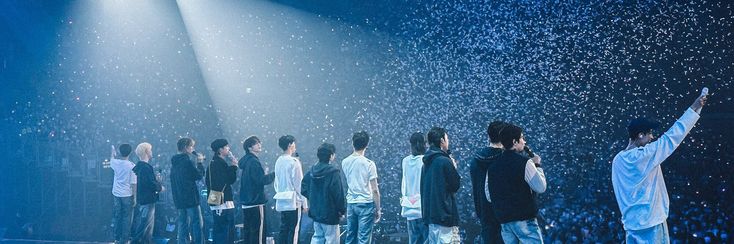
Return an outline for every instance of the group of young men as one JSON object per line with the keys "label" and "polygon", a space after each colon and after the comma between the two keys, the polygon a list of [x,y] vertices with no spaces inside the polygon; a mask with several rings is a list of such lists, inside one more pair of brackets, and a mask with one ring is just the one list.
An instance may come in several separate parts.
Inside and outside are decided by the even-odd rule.
{"label": "group of young men", "polygon": [[[323,143],[316,151],[319,162],[304,174],[296,149],[296,139],[290,135],[279,137],[278,144],[283,153],[278,157],[273,173],[260,162],[261,142],[255,135],[242,142],[246,154],[238,161],[230,152],[229,143],[224,139],[217,139],[210,145],[215,155],[205,172],[203,164],[204,156],[194,152],[194,140],[185,137],[178,141],[178,154],[172,158],[171,183],[174,202],[178,211],[178,243],[204,243],[197,181],[204,178],[209,194],[221,193],[221,201],[208,204],[214,216],[214,243],[234,243],[234,207],[232,185],[237,181],[237,171],[241,168],[240,205],[243,217],[243,243],[265,243],[265,204],[267,200],[264,190],[265,185],[275,184],[275,210],[281,213],[278,243],[297,244],[301,217],[304,212],[314,221],[314,234],[310,243],[339,243],[341,233],[338,224],[346,217],[346,243],[372,243],[373,226],[382,216],[376,164],[364,155],[371,137],[362,130],[352,136],[353,153],[341,161],[341,169],[334,166],[336,150],[333,144]],[[482,243],[542,243],[543,239],[537,219],[538,207],[534,196],[545,191],[547,187],[540,156],[532,152],[526,145],[522,127],[496,120],[488,125],[487,132],[489,145],[477,151],[470,161],[472,192],[476,213],[482,225],[481,234]],[[645,119],[635,119],[628,125],[629,147],[613,158],[612,181],[629,243],[669,243],[665,221],[668,213],[668,200],[660,165],[678,146],[694,125],[707,98],[703,94],[659,141],[652,142],[652,131],[659,125]],[[411,154],[402,160],[401,213],[407,220],[410,243],[460,243],[459,218],[455,196],[461,185],[457,162],[451,154],[448,132],[441,127],[432,127],[425,136],[419,131],[410,136]],[[137,204],[139,215],[132,240],[143,243],[150,242],[157,195],[163,188],[149,163],[152,153],[152,145],[142,142],[135,151],[141,161],[135,164],[127,160],[131,150],[130,144],[120,145],[120,159],[112,159],[111,165],[115,172],[114,181],[116,242],[125,243],[129,238],[131,207]],[[133,199],[135,188],[138,199]]]}
{"label": "group of young men", "polygon": [[[115,172],[112,192],[114,196],[114,229],[116,242],[127,242],[131,237],[131,224],[136,223],[132,228],[132,243],[152,243],[152,236],[155,212],[155,203],[158,199],[158,193],[163,190],[160,180],[160,175],[156,174],[149,162],[152,157],[152,145],[148,143],[141,143],[136,147],[135,152],[140,160],[135,164],[128,160],[132,150],[132,146],[128,144],[122,144],[119,148],[120,154],[120,158],[115,158],[117,152],[113,147],[110,165]],[[137,207],[134,221],[132,221],[133,211],[133,207]]]}

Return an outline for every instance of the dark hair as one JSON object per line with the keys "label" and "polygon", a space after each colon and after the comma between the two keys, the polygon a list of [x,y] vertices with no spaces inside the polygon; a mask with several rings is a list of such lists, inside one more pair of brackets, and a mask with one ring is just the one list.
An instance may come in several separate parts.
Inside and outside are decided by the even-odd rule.
{"label": "dark hair", "polygon": [[352,142],[354,149],[358,151],[366,148],[368,144],[370,139],[369,134],[365,131],[360,131],[355,133],[354,133],[352,138]]}
{"label": "dark hair", "polygon": [[185,151],[186,147],[193,145],[194,141],[193,139],[184,137],[184,138],[179,139],[177,143],[177,148],[179,152],[181,152]]}
{"label": "dark hair", "polygon": [[243,149],[244,149],[246,154],[250,154],[251,153],[249,149],[253,146],[261,142],[259,138],[253,135],[253,136],[248,137],[243,143]]}
{"label": "dark hair", "polygon": [[213,141],[210,146],[214,153],[217,155],[219,154],[219,149],[223,148],[229,144],[227,140],[225,139],[217,139]]}
{"label": "dark hair", "polygon": [[124,157],[128,157],[132,151],[132,146],[129,144],[122,144],[119,146],[120,156]]}
{"label": "dark hair", "polygon": [[317,150],[317,156],[319,160],[319,162],[329,163],[331,156],[335,154],[336,150],[334,145],[332,144],[326,143],[322,143]]}
{"label": "dark hair", "polygon": [[425,138],[422,132],[416,132],[411,135],[410,139],[411,149],[412,155],[416,156],[419,155],[423,155],[426,151]]}
{"label": "dark hair", "polygon": [[427,139],[430,145],[438,147],[440,147],[441,143],[441,141],[447,133],[447,132],[444,128],[438,127],[434,127],[429,130],[429,131],[427,135]]}
{"label": "dark hair", "polygon": [[487,128],[487,134],[490,141],[490,143],[498,143],[501,141],[500,138],[500,130],[508,124],[505,122],[501,121],[497,120],[499,121],[494,121],[489,124]]}
{"label": "dark hair", "polygon": [[284,135],[286,136],[281,136],[278,141],[278,144],[280,148],[284,151],[286,151],[291,143],[293,143],[296,141],[294,137],[291,135]]}
{"label": "dark hair", "polygon": [[501,130],[500,135],[500,140],[502,144],[505,149],[510,149],[513,147],[515,139],[516,140],[520,140],[521,136],[522,138],[523,129],[515,125],[511,124],[508,124]]}

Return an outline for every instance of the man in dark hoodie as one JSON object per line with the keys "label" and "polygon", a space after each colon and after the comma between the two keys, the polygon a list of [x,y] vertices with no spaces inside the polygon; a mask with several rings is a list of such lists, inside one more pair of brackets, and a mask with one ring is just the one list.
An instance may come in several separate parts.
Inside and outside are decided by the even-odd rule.
{"label": "man in dark hoodie", "polygon": [[137,177],[137,199],[139,216],[133,237],[133,243],[153,243],[152,238],[152,234],[154,229],[155,209],[155,204],[158,200],[159,194],[163,189],[159,177],[156,176],[154,169],[149,163],[152,156],[152,145],[145,142],[138,145],[135,151],[140,160],[133,169]]}
{"label": "man in dark hoodie", "polygon": [[195,141],[190,138],[180,138],[177,143],[177,147],[179,154],[174,155],[171,159],[172,168],[170,174],[172,193],[174,204],[178,211],[177,226],[177,244],[184,244],[189,243],[190,239],[197,244],[203,244],[203,224],[200,203],[199,187],[197,183],[202,177],[204,173],[204,168],[203,164],[204,156],[194,151]]}
{"label": "man in dark hoodie", "polygon": [[301,189],[302,195],[306,197],[310,203],[309,217],[314,220],[314,234],[310,243],[317,244],[338,244],[340,240],[339,225],[340,220],[346,213],[346,199],[344,192],[340,171],[330,163],[335,160],[335,149],[334,145],[328,143],[324,143],[317,149],[317,156],[319,160],[304,177]]}
{"label": "man in dark hoodie", "polygon": [[428,132],[427,137],[430,147],[423,158],[424,165],[422,170],[421,179],[421,187],[422,216],[424,220],[429,226],[429,243],[460,243],[459,231],[458,227],[459,219],[455,196],[460,187],[460,177],[456,169],[457,165],[456,161],[450,156],[449,143],[449,139],[445,128],[434,127]]}
{"label": "man in dark hoodie", "polygon": [[267,201],[265,197],[264,186],[272,184],[275,178],[274,172],[269,174],[267,168],[263,167],[258,156],[262,149],[261,140],[255,136],[250,136],[244,141],[243,146],[246,154],[240,159],[238,164],[241,169],[240,190],[240,201],[242,205],[243,224],[244,228],[242,232],[244,244],[265,243],[264,227],[265,225],[265,210],[264,206]]}
{"label": "man in dark hoodie", "polygon": [[499,133],[506,123],[501,121],[494,121],[487,126],[487,133],[490,145],[479,150],[470,161],[470,171],[472,187],[472,195],[476,212],[481,224],[481,235],[483,244],[503,243],[501,232],[501,226],[496,217],[492,209],[492,203],[488,201],[488,198],[485,193],[485,180],[487,173],[487,168],[496,161],[503,151],[502,145],[500,141]]}
{"label": "man in dark hoodie", "polygon": [[501,143],[505,149],[495,162],[490,165],[487,170],[487,187],[493,206],[494,212],[501,225],[503,241],[507,243],[543,243],[541,232],[537,222],[538,207],[535,201],[534,193],[543,193],[546,189],[545,175],[540,167],[541,159],[537,154],[530,158],[522,154],[525,147],[525,142],[522,128],[508,123],[500,133]]}

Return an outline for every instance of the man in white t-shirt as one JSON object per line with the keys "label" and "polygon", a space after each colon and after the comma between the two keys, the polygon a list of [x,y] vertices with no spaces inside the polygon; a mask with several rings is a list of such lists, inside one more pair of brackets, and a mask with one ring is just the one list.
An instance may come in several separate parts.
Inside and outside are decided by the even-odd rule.
{"label": "man in white t-shirt", "polygon": [[115,243],[128,243],[130,238],[131,222],[132,208],[134,204],[134,199],[137,180],[136,176],[132,171],[135,164],[129,161],[129,155],[132,151],[131,145],[127,144],[122,144],[119,148],[121,157],[119,159],[115,158],[116,151],[113,145],[110,162],[110,165],[114,172],[114,177],[112,191],[114,197],[113,214],[114,231]]}
{"label": "man in white t-shirt", "polygon": [[373,226],[381,219],[380,194],[377,181],[378,175],[377,175],[375,163],[364,156],[369,142],[369,136],[366,131],[361,131],[354,134],[352,138],[354,153],[349,156],[342,161],[342,170],[344,171],[348,187],[347,196],[347,234],[345,242],[348,244],[358,243],[362,244],[367,243],[372,243],[372,238]]}

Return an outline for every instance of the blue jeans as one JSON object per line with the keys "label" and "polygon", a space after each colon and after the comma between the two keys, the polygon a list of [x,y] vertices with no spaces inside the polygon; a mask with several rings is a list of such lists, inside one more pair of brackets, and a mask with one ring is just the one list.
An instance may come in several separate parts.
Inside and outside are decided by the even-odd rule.
{"label": "blue jeans", "polygon": [[155,209],[155,203],[149,203],[151,204],[139,205],[138,207],[139,215],[133,238],[134,243],[153,243],[152,239],[152,235],[154,227]]}
{"label": "blue jeans", "polygon": [[640,230],[626,230],[626,243],[656,243],[668,244],[670,243],[670,239],[668,231],[667,222],[662,223],[652,227]]}
{"label": "blue jeans", "polygon": [[115,243],[128,243],[130,238],[131,221],[132,211],[132,197],[114,197],[113,214],[114,233]]}
{"label": "blue jeans", "polygon": [[459,244],[461,243],[458,226],[447,227],[435,224],[429,224],[429,232],[428,243],[435,244],[439,243],[442,244]]}
{"label": "blue jeans", "polygon": [[203,244],[203,223],[202,219],[201,210],[199,206],[197,206],[185,209],[178,209],[177,228],[177,244],[188,244],[191,236],[193,242],[190,243]]}
{"label": "blue jeans", "polygon": [[541,232],[537,222],[537,219],[533,218],[534,219],[517,221],[502,224],[502,233],[503,241],[508,244],[519,243],[543,243]]}
{"label": "blue jeans", "polygon": [[375,209],[374,203],[349,203],[347,206],[347,234],[345,243],[350,244],[372,244],[372,235],[374,223]]}
{"label": "blue jeans", "polygon": [[428,227],[422,219],[416,219],[412,220],[407,221],[409,241],[410,244],[423,244],[427,242],[428,236]]}
{"label": "blue jeans", "polygon": [[314,231],[314,236],[313,234],[310,244],[340,244],[339,231],[339,225],[329,225],[320,223],[313,221]]}

